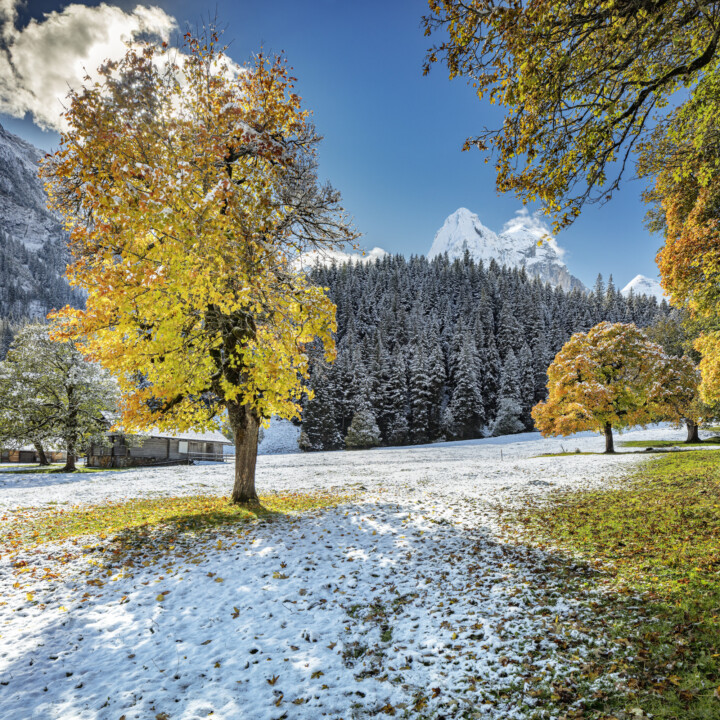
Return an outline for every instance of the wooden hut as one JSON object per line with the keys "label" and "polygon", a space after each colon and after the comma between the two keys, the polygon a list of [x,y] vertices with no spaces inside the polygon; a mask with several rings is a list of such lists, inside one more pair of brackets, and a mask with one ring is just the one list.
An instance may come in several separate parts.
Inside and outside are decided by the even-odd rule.
{"label": "wooden hut", "polygon": [[136,436],[117,433],[108,433],[106,443],[92,443],[88,449],[87,456],[87,467],[130,467],[134,466],[187,464],[201,461],[222,462],[229,456],[228,451],[233,444],[219,432],[189,433],[174,433],[159,431],[154,429],[145,436]]}
{"label": "wooden hut", "polygon": [[[30,464],[39,463],[40,459],[36,449],[32,446],[25,446],[18,448],[8,448],[0,449],[0,463],[13,463]],[[46,457],[49,461],[54,463],[66,461],[66,454],[64,451],[45,448]]]}

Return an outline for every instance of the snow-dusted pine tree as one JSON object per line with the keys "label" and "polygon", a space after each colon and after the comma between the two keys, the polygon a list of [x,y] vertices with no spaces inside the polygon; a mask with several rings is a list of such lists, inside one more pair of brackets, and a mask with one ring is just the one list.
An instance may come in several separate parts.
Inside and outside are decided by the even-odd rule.
{"label": "snow-dusted pine tree", "polygon": [[525,426],[522,420],[523,411],[522,398],[522,389],[520,368],[514,352],[510,348],[503,364],[498,412],[492,425],[492,434],[496,436],[516,433],[524,430]]}
{"label": "snow-dusted pine tree", "polygon": [[509,351],[519,348],[524,340],[524,336],[523,329],[518,319],[516,309],[514,304],[506,300],[502,306],[499,319],[499,329],[496,337],[498,350],[502,359],[504,359]]}
{"label": "snow-dusted pine tree", "polygon": [[313,374],[312,385],[314,392],[314,397],[305,404],[302,420],[302,429],[299,444],[300,448],[305,451],[333,450],[343,447],[343,439],[339,429],[336,414],[335,399],[329,384],[328,372],[320,368]]}
{"label": "snow-dusted pine tree", "polygon": [[511,397],[503,397],[500,401],[497,415],[491,427],[491,435],[496,436],[507,435],[522,432],[525,428],[521,418],[523,411],[522,407],[518,401]]}
{"label": "snow-dusted pine tree", "polygon": [[442,430],[442,420],[441,415],[444,402],[446,380],[445,359],[436,334],[431,334],[428,339],[429,354],[428,359],[429,387],[430,397],[429,430],[430,439],[434,440],[440,437]]}
{"label": "snow-dusted pine tree", "polygon": [[528,345],[524,344],[521,349],[518,360],[520,379],[520,399],[522,410],[521,420],[526,430],[531,430],[533,427],[533,421],[531,415],[531,410],[535,403],[535,373],[532,353]]}
{"label": "snow-dusted pine tree", "polygon": [[407,443],[410,429],[408,419],[408,389],[405,363],[402,354],[396,354],[391,361],[392,368],[384,390],[383,405],[384,441],[390,445],[401,445]]}
{"label": "snow-dusted pine tree", "polygon": [[477,437],[485,420],[485,414],[480,385],[477,375],[478,359],[474,341],[468,332],[465,337],[455,364],[454,389],[448,406],[449,412],[445,417],[445,422],[450,425],[447,429],[453,437],[460,439]]}
{"label": "snow-dusted pine tree", "polygon": [[374,415],[368,404],[364,404],[354,415],[345,439],[345,446],[349,449],[364,449],[378,446],[380,443],[380,432]]}
{"label": "snow-dusted pine tree", "polygon": [[431,436],[430,419],[432,408],[432,395],[428,365],[423,344],[417,343],[415,347],[415,352],[410,364],[409,386],[411,409],[411,436],[413,444],[429,442],[432,438]]}

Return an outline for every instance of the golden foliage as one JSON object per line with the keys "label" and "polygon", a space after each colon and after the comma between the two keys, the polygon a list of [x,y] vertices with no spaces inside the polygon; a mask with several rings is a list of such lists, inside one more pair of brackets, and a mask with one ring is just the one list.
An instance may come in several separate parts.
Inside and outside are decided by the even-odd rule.
{"label": "golden foliage", "polygon": [[695,86],[704,74],[712,75],[717,66],[720,7],[710,0],[662,0],[650,3],[639,0],[607,0],[601,3],[549,0],[522,2],[513,0],[428,0],[429,12],[424,19],[425,35],[437,34],[441,41],[428,51],[425,72],[436,62],[443,61],[451,78],[465,77],[477,95],[503,107],[505,115],[501,129],[487,130],[466,142],[466,149],[473,146],[496,153],[497,188],[501,191],[512,191],[526,201],[540,200],[560,225],[570,224],[579,214],[584,203],[612,197],[636,143],[646,137],[652,116],[664,114],[670,97],[679,89]]}
{"label": "golden foliage", "polygon": [[585,430],[603,432],[607,426],[618,429],[664,420],[679,422],[687,418],[696,393],[698,378],[697,370],[688,358],[669,358],[659,345],[650,342],[638,328],[631,324],[602,322],[586,333],[575,333],[557,355],[548,370],[548,399],[533,408],[532,415],[538,429],[545,435],[566,435]]}
{"label": "golden foliage", "polygon": [[720,307],[720,229],[717,218],[720,207],[720,153],[719,149],[720,129],[718,110],[720,106],[720,78],[710,74],[700,84],[688,101],[673,113],[668,123],[659,127],[642,150],[639,167],[642,175],[653,179],[653,186],[645,192],[645,199],[653,205],[649,215],[651,228],[664,231],[666,242],[657,255],[663,286],[669,293],[674,304],[687,308],[702,331],[694,347],[702,354],[700,365],[702,376],[701,395],[707,403],[720,401],[720,335],[717,320]]}
{"label": "golden foliage", "polygon": [[225,56],[215,35],[203,40],[186,35],[186,55],[148,45],[100,68],[100,82],[70,94],[66,118],[69,129],[62,137],[60,150],[44,160],[42,171],[53,208],[61,212],[71,233],[72,263],[68,271],[69,280],[89,293],[85,310],[66,308],[57,314],[61,336],[80,340],[84,351],[118,377],[123,396],[123,424],[129,430],[152,426],[182,429],[212,425],[215,414],[228,402],[248,406],[258,418],[296,416],[308,364],[307,345],[319,337],[328,359],[334,358],[334,306],[323,289],[309,285],[296,262],[308,245],[325,246],[353,239],[334,189],[317,185],[315,153],[317,138],[283,59],[258,57],[252,68],[237,68]]}

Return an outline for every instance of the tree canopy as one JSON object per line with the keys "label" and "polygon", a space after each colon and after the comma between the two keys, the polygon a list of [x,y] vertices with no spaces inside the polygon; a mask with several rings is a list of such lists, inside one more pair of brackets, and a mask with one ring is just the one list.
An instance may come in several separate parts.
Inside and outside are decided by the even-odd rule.
{"label": "tree canopy", "polygon": [[640,174],[652,180],[653,184],[645,193],[645,200],[651,204],[649,227],[665,232],[665,244],[656,256],[664,285],[674,304],[687,309],[699,331],[693,345],[702,355],[700,363],[703,378],[701,393],[705,403],[716,404],[720,399],[720,293],[720,227],[717,219],[720,206],[720,79],[714,75],[705,77],[685,104],[674,112],[667,122],[657,128],[647,143],[642,146],[639,167]]}
{"label": "tree canopy", "polygon": [[43,171],[53,208],[62,213],[71,232],[70,282],[88,291],[85,310],[63,309],[58,316],[64,323],[63,336],[79,339],[82,349],[117,376],[122,392],[122,422],[127,431],[155,426],[179,430],[212,426],[226,409],[238,449],[233,500],[255,502],[254,471],[259,422],[273,414],[288,418],[298,414],[307,368],[306,346],[318,337],[329,360],[334,356],[334,307],[322,288],[309,284],[297,263],[301,252],[354,239],[334,188],[318,183],[316,153],[319,138],[294,88],[294,80],[282,58],[257,57],[253,67],[239,68],[228,59],[213,33],[204,39],[186,35],[185,54],[152,45],[130,48],[122,60],[105,63],[99,70],[100,81],[70,93],[60,151],[45,159]]}
{"label": "tree canopy", "polygon": [[487,97],[506,109],[502,128],[484,130],[465,144],[496,153],[497,186],[500,191],[513,191],[525,201],[540,200],[558,228],[568,225],[579,215],[584,203],[608,200],[617,189],[629,165],[652,184],[643,197],[650,203],[649,226],[665,233],[666,243],[657,257],[663,284],[673,301],[706,321],[706,328],[694,345],[702,354],[702,398],[710,404],[720,400],[720,328],[716,325],[720,301],[718,234],[720,78],[718,74],[718,42],[720,38],[720,3],[710,0],[612,0],[603,3],[499,0],[429,0],[430,13],[424,18],[426,35],[441,34],[443,39],[428,51],[426,73],[434,62],[444,61],[451,77],[467,77],[480,98]]}
{"label": "tree canopy", "polygon": [[612,0],[600,3],[548,0],[525,3],[513,0],[428,0],[429,12],[424,19],[425,35],[443,36],[427,53],[426,73],[434,62],[444,61],[451,77],[465,77],[479,96],[505,107],[506,115],[501,129],[486,129],[465,144],[497,152],[497,189],[515,192],[526,201],[540,200],[562,226],[576,218],[584,203],[608,199],[617,188],[634,150],[652,130],[654,117],[666,115],[672,94],[713,75],[717,67],[720,32],[720,4],[712,0]]}
{"label": "tree canopy", "polygon": [[532,415],[539,430],[545,435],[567,435],[586,430],[605,433],[607,452],[614,452],[612,431],[661,420],[679,422],[686,418],[696,394],[698,374],[693,363],[687,358],[669,358],[658,344],[650,342],[638,328],[630,324],[601,322],[586,333],[576,333],[562,348],[548,369],[548,399],[533,408]]}
{"label": "tree canopy", "polygon": [[54,342],[49,338],[47,326],[36,324],[23,327],[17,334],[4,361],[0,363],[0,441],[7,445],[41,444],[46,443],[67,449],[66,470],[74,470],[76,457],[88,440],[101,434],[109,425],[104,414],[116,411],[117,387],[113,379],[95,363],[87,362],[74,342]]}

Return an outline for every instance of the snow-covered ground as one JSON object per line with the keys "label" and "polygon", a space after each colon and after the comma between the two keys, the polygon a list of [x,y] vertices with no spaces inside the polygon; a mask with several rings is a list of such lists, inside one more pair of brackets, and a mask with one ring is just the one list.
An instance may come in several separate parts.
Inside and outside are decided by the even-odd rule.
{"label": "snow-covered ground", "polygon": [[[356,501],[331,510],[211,532],[195,539],[158,537],[153,551],[132,560],[114,553],[112,540],[41,548],[39,553],[2,558],[0,585],[0,718],[64,719],[173,718],[275,719],[362,718],[384,713],[404,717],[466,717],[527,718],[535,701],[529,692],[561,679],[582,665],[603,640],[586,632],[588,605],[570,595],[562,580],[548,569],[549,556],[501,541],[495,503],[554,488],[609,485],[642,461],[644,455],[535,457],[544,452],[602,449],[602,438],[587,434],[559,441],[530,434],[505,438],[361,452],[267,455],[258,458],[259,493],[287,489],[334,489],[356,493]],[[153,495],[230,493],[232,468],[221,464],[79,475],[0,475],[0,517],[10,523],[16,508],[60,503],[77,504]],[[682,438],[682,432],[658,428],[625,434],[624,439]]]}

